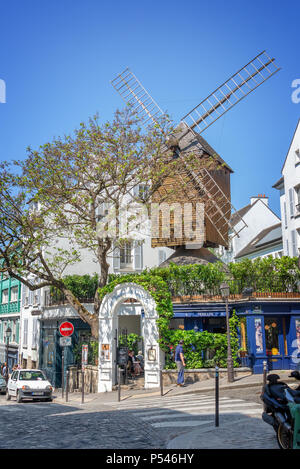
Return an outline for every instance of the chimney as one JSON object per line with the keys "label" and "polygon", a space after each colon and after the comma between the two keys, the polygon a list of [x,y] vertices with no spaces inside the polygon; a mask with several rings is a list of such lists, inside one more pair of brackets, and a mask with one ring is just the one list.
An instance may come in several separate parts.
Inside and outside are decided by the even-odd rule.
{"label": "chimney", "polygon": [[268,200],[269,198],[264,194],[258,194],[258,196],[251,197],[250,200],[251,205],[252,205],[259,199],[261,199],[263,203],[264,202],[268,207]]}

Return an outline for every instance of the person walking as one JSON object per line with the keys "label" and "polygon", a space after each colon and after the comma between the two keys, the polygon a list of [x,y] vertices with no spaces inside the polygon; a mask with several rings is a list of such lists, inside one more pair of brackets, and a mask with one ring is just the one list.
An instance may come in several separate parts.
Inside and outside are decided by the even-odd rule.
{"label": "person walking", "polygon": [[183,387],[187,386],[184,383],[184,367],[186,366],[185,361],[183,349],[184,340],[180,340],[179,343],[176,348],[175,353],[175,361],[177,366],[178,374],[177,382],[177,386]]}

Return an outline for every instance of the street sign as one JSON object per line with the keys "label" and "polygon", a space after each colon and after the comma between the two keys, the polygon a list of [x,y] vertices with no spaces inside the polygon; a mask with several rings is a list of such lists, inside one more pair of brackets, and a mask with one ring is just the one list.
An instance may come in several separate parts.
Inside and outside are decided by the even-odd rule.
{"label": "street sign", "polygon": [[60,345],[61,347],[70,346],[72,345],[72,341],[71,337],[60,337]]}
{"label": "street sign", "polygon": [[64,321],[59,327],[59,331],[62,336],[67,337],[71,336],[72,335],[74,331],[74,327],[72,323],[67,321]]}

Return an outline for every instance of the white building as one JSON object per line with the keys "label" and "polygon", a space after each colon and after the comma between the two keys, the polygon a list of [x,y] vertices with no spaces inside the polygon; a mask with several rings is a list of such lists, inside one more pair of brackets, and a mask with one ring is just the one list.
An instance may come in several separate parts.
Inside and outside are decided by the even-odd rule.
{"label": "white building", "polygon": [[284,255],[288,256],[295,257],[300,255],[300,119],[299,119],[282,168],[282,177],[272,186],[280,191],[280,204],[282,223],[282,232]]}
{"label": "white building", "polygon": [[[231,223],[235,229],[239,234],[239,236],[233,236],[232,231],[229,235],[230,239],[229,245],[229,249],[220,248],[216,253],[222,261],[227,263],[236,261],[243,256],[244,249],[255,244],[267,235],[266,230],[274,233],[280,222],[280,218],[269,208],[268,199],[265,195],[259,195],[250,198],[250,203],[240,209],[232,216]],[[269,246],[268,239],[266,241],[267,245],[261,247],[263,249],[258,249],[252,258],[268,255],[280,256],[282,251],[280,240],[274,244],[273,237]],[[247,225],[239,232],[239,226],[241,224],[240,216]],[[249,257],[247,255],[243,257]]]}

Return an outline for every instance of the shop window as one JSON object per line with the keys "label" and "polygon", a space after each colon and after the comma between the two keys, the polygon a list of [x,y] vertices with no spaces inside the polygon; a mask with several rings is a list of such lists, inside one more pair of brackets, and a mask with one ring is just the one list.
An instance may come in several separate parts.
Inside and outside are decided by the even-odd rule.
{"label": "shop window", "polygon": [[279,322],[277,318],[265,318],[265,331],[266,351],[267,355],[279,355]]}

